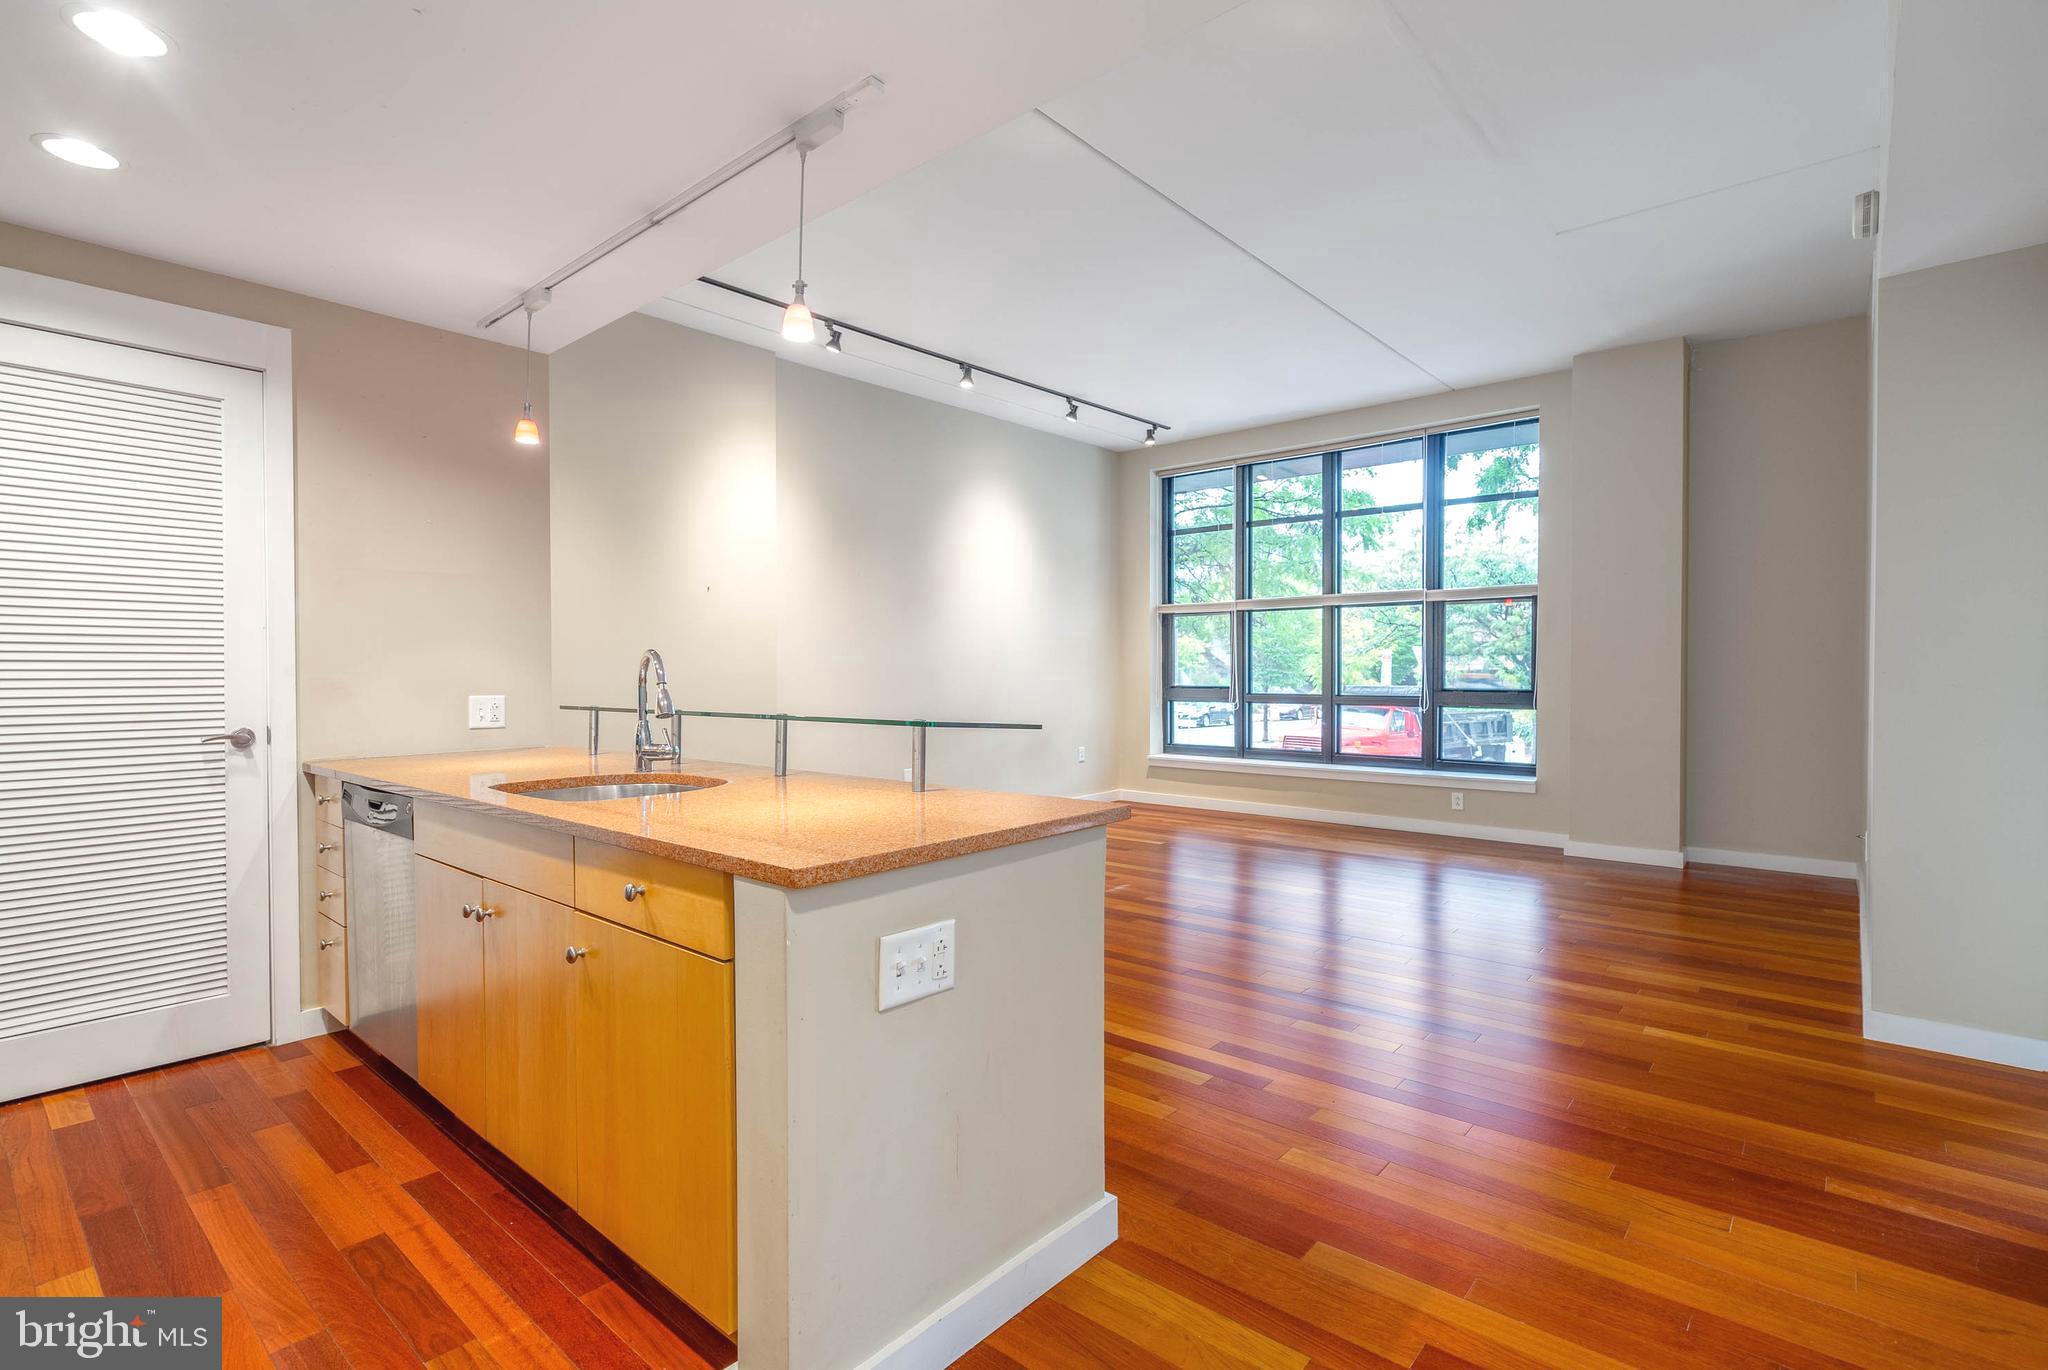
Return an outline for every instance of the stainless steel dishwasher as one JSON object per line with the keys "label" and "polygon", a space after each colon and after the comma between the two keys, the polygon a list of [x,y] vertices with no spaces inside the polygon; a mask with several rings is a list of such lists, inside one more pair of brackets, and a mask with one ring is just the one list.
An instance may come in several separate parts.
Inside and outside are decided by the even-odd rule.
{"label": "stainless steel dishwasher", "polygon": [[416,1079],[418,1074],[414,836],[413,802],[406,797],[350,783],[343,783],[344,851],[348,898],[348,969],[351,1028],[362,1041]]}

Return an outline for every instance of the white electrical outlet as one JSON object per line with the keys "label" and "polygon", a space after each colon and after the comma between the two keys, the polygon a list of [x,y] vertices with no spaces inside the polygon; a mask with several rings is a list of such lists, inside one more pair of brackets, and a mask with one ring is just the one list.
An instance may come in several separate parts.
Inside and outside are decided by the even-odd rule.
{"label": "white electrical outlet", "polygon": [[468,729],[496,729],[505,727],[505,697],[501,695],[470,695],[469,700]]}
{"label": "white electrical outlet", "polygon": [[909,783],[912,779],[912,768],[906,766],[903,770],[903,780]]}
{"label": "white electrical outlet", "polygon": [[1077,763],[1086,763],[1087,759],[1087,749],[1085,745],[1077,746]]}
{"label": "white electrical outlet", "polygon": [[956,972],[955,921],[950,919],[919,928],[884,936],[879,940],[878,1010],[884,1012],[922,998],[952,989]]}
{"label": "white electrical outlet", "polygon": [[1463,811],[1465,804],[1465,797],[1463,791],[1452,791],[1450,795],[1450,806],[1453,811]]}

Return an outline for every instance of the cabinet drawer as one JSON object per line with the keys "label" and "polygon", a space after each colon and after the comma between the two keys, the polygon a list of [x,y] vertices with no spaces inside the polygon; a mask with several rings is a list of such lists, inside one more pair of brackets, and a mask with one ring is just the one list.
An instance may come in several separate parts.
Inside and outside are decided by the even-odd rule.
{"label": "cabinet drawer", "polygon": [[344,877],[332,871],[316,867],[314,872],[315,900],[315,912],[339,924],[346,925],[346,897]]}
{"label": "cabinet drawer", "polygon": [[314,863],[317,871],[328,872],[338,878],[344,874],[344,830],[339,826],[321,822],[315,824],[314,843]]}
{"label": "cabinet drawer", "polygon": [[565,904],[573,902],[572,839],[566,834],[439,804],[421,803],[415,807],[415,848],[417,855]]}
{"label": "cabinet drawer", "polygon": [[348,987],[346,930],[343,925],[322,915],[316,918],[317,989],[319,1005],[345,1026],[350,1022],[347,998]]}
{"label": "cabinet drawer", "polygon": [[732,881],[726,874],[580,838],[574,841],[574,903],[577,908],[721,960],[732,959]]}

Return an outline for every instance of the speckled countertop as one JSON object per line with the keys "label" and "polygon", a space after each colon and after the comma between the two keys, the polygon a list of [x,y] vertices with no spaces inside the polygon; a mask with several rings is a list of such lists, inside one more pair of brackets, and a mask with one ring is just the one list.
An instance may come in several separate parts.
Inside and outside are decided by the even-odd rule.
{"label": "speckled countertop", "polygon": [[[1131,815],[1123,805],[1050,797],[934,787],[918,795],[906,783],[800,771],[779,779],[766,767],[690,760],[637,777],[631,755],[559,747],[307,762],[306,771],[524,822],[789,888],[811,887],[1121,821]],[[702,783],[708,787],[679,795],[573,803],[545,800],[530,782],[560,779],[566,784],[615,783],[647,778]],[[506,792],[505,785],[528,788],[526,793]]]}

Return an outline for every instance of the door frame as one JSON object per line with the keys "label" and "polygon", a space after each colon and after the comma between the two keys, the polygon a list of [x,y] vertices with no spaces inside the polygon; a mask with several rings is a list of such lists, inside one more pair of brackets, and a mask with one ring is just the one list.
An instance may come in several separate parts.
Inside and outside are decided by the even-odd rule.
{"label": "door frame", "polygon": [[327,1031],[321,1009],[302,1007],[300,953],[295,511],[292,341],[290,329],[0,266],[0,322],[259,372],[262,378],[262,495],[264,546],[264,632],[268,682],[267,808],[269,1019],[272,1042],[281,1044]]}

